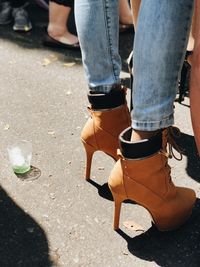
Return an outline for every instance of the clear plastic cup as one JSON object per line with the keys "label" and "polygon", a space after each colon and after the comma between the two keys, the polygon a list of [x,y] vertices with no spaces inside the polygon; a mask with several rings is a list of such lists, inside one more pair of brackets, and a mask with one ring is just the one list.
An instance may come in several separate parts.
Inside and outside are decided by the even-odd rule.
{"label": "clear plastic cup", "polygon": [[22,140],[19,141],[7,147],[8,154],[9,158],[13,171],[17,174],[21,174],[25,173],[29,171],[31,167],[32,151],[32,145],[30,141]]}

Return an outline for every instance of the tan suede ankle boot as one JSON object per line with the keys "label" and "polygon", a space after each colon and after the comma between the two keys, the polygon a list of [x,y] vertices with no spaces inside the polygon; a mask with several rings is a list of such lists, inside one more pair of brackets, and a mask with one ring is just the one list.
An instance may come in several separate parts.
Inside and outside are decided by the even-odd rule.
{"label": "tan suede ankle boot", "polygon": [[151,215],[154,223],[159,230],[163,231],[176,229],[186,221],[190,215],[196,199],[195,193],[192,189],[180,187],[176,187],[171,180],[170,171],[166,149],[167,129],[163,130],[155,136],[148,140],[145,140],[138,143],[130,143],[130,138],[132,129],[128,127],[120,136],[120,148],[121,146],[120,158],[115,165],[110,175],[108,183],[114,199],[115,205],[114,228],[116,231],[119,227],[119,221],[121,204],[124,200],[128,199],[132,200],[147,209]]}
{"label": "tan suede ankle boot", "polygon": [[125,97],[126,97],[126,93],[125,89],[120,89],[120,91],[116,91],[113,93],[107,95],[103,94],[92,94],[89,96],[89,100],[92,106],[88,108],[90,112],[91,116],[86,123],[82,131],[81,135],[81,139],[83,144],[85,148],[87,160],[86,165],[86,170],[85,177],[88,181],[90,179],[91,165],[93,155],[95,151],[102,151],[112,157],[116,161],[118,158],[117,154],[117,150],[119,147],[119,135],[125,128],[129,127],[131,123],[130,114],[127,105]]}

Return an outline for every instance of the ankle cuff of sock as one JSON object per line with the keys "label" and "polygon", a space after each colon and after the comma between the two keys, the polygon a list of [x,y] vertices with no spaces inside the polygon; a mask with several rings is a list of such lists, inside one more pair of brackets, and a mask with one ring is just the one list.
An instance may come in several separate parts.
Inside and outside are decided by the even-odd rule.
{"label": "ankle cuff of sock", "polygon": [[162,131],[160,131],[154,136],[149,139],[145,139],[140,141],[136,143],[134,143],[130,141],[132,132],[132,128],[130,127],[129,127],[122,132],[119,137],[121,152],[124,158],[132,159],[136,159],[143,158],[150,156],[158,152],[162,147]]}
{"label": "ankle cuff of sock", "polygon": [[92,92],[88,93],[88,99],[92,107],[92,109],[109,109],[117,107],[121,105],[125,104],[125,90],[121,88],[121,86],[116,87],[118,88],[113,88],[110,92],[106,94],[107,93]]}

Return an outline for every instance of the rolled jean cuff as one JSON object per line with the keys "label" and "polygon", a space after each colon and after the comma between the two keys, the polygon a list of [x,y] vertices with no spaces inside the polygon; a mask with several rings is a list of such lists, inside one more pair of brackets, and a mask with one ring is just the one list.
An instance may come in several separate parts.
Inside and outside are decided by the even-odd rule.
{"label": "rolled jean cuff", "polygon": [[89,90],[93,92],[106,93],[110,93],[111,90],[116,88],[117,89],[121,87],[121,83],[119,82],[120,83],[116,83],[108,85],[92,86],[89,85]]}
{"label": "rolled jean cuff", "polygon": [[134,130],[145,131],[155,131],[161,129],[166,128],[173,125],[174,123],[174,115],[172,114],[166,118],[160,121],[138,121],[132,120],[132,125],[131,125]]}

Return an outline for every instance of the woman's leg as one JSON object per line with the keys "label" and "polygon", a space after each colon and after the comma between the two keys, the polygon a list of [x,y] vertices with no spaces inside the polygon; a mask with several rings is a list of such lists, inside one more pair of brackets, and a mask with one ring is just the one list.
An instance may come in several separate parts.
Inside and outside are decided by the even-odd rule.
{"label": "woman's leg", "polygon": [[150,0],[142,0],[138,21],[136,34],[134,44],[134,72],[133,95],[132,128],[137,131],[153,131],[173,125],[174,121],[174,101],[176,94],[179,74],[185,54],[191,22],[193,7],[193,1],[189,0],[184,1],[180,0],[175,1],[171,0],[158,1]]}
{"label": "woman's leg", "polygon": [[192,15],[193,1],[189,0],[164,0],[160,1],[150,0],[142,0],[141,3],[134,44],[134,56],[133,65],[134,71],[133,94],[132,126],[124,130],[119,137],[121,152],[121,157],[114,167],[109,178],[108,184],[112,192],[115,204],[114,229],[118,230],[121,204],[125,199],[130,199],[143,206],[151,213],[154,222],[159,230],[170,230],[178,228],[187,220],[191,213],[196,199],[195,192],[189,188],[177,187],[173,184],[170,174],[170,168],[168,164],[168,158],[170,155],[167,150],[167,144],[173,140],[173,130],[172,126],[174,122],[174,101],[176,94],[179,73],[185,54]]}
{"label": "woman's leg", "polygon": [[75,2],[75,12],[76,24],[82,52],[82,58],[90,91],[88,94],[90,116],[83,129],[81,135],[81,139],[85,148],[87,161],[86,166],[86,179],[90,179],[90,170],[93,153],[98,150],[102,151],[116,160],[118,159],[117,150],[119,147],[118,137],[122,130],[130,126],[130,114],[126,102],[126,90],[121,87],[119,78],[121,67],[121,60],[118,51],[119,18],[118,13],[119,8],[118,4],[118,0],[79,0]]}
{"label": "woman's leg", "polygon": [[[134,79],[134,105],[132,121],[132,129],[149,132],[167,127],[173,123],[173,103],[179,69],[183,58],[186,45],[187,33],[190,23],[192,6],[189,0],[182,4],[183,1],[165,0],[161,1],[149,0],[143,0],[137,31],[135,49],[136,53],[134,61],[136,71]],[[118,52],[118,1],[102,0],[80,0],[75,2],[75,12],[78,34],[81,46],[83,62],[90,90],[89,98],[92,108],[90,108],[91,116],[84,128],[82,141],[87,151],[88,164],[91,164],[92,153],[99,149],[109,154],[110,150],[102,150],[103,144],[109,145],[111,140],[117,144],[119,134],[115,127],[122,125],[121,120],[128,122],[128,116],[126,116],[123,93],[121,93],[118,109],[114,105],[110,110],[108,106],[117,98],[117,94],[110,94],[117,88],[116,84],[120,84],[119,74],[121,69],[121,64]],[[166,143],[167,143],[168,130],[161,131],[150,140],[131,142],[131,128],[127,129],[120,135],[121,155],[117,154],[119,158],[111,174],[108,182],[115,202],[115,221],[114,228],[118,230],[120,209],[122,201],[126,199],[131,199],[147,208],[151,213],[158,228],[162,230],[171,230],[181,225],[188,218],[195,201],[195,193],[190,189],[175,187],[171,181],[170,168],[167,163]],[[101,110],[94,109],[101,104]],[[89,174],[91,168],[87,167],[87,173]],[[116,152],[117,145],[111,150]],[[116,110],[120,113],[114,114]],[[144,138],[139,134],[140,139]],[[107,107],[102,106],[106,103]],[[103,127],[108,128],[104,131]]]}
{"label": "woman's leg", "polygon": [[31,30],[32,28],[32,24],[30,20],[28,12],[26,9],[26,4],[28,4],[28,1],[26,0],[11,0],[12,5],[13,9],[12,15],[13,15],[14,22],[13,26],[13,30],[21,32],[26,32]]}
{"label": "woman's leg", "polygon": [[120,79],[119,77],[121,69],[121,61],[118,50],[119,19],[118,10],[118,0],[93,0],[79,0],[75,2],[75,13],[76,25],[81,47],[83,64],[86,74],[87,81],[91,90],[98,91],[109,92],[114,84],[120,84]]}
{"label": "woman's leg", "polygon": [[49,36],[58,41],[64,44],[70,44],[70,45],[78,43],[78,37],[73,34],[70,33],[67,26],[68,19],[71,11],[71,6],[73,2],[74,1],[63,1],[55,0],[49,2],[49,17],[48,32]]}

